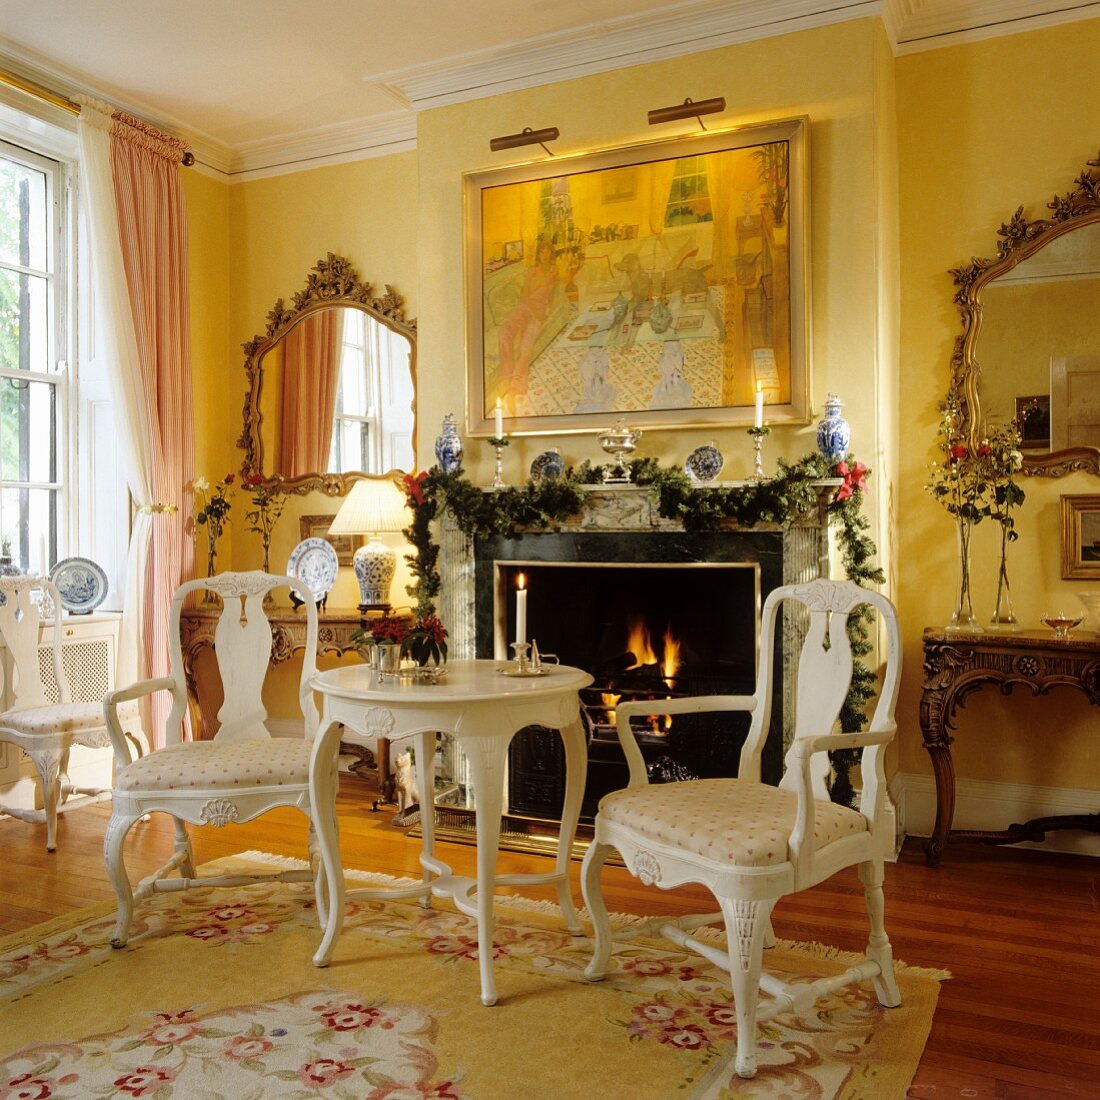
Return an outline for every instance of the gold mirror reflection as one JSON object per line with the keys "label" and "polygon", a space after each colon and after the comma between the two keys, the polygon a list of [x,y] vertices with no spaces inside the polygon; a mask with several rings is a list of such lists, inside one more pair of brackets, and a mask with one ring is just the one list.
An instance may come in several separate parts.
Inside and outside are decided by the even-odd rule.
{"label": "gold mirror reflection", "polygon": [[1034,222],[1024,218],[1022,206],[1000,230],[997,259],[978,259],[952,272],[959,289],[955,298],[962,314],[964,331],[956,343],[950,398],[961,411],[965,428],[976,438],[990,425],[1016,418],[1021,426],[1026,469],[1033,474],[1057,477],[1076,470],[1100,473],[1100,156],[1076,180],[1076,190],[1047,204],[1052,217]]}
{"label": "gold mirror reflection", "polygon": [[278,475],[287,489],[294,492],[320,491],[341,496],[353,481],[366,474],[415,467],[415,323],[405,319],[400,299],[388,285],[384,296],[375,296],[346,260],[331,254],[311,272],[305,290],[296,295],[291,309],[278,302],[269,315],[268,333],[245,346],[249,389],[240,446],[246,451],[245,471],[269,479]]}

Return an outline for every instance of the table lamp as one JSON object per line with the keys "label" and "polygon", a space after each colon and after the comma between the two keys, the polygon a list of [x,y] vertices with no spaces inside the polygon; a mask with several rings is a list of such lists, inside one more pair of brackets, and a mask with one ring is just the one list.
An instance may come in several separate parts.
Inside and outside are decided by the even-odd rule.
{"label": "table lamp", "polygon": [[390,590],[396,568],[396,551],[383,544],[379,537],[381,532],[402,531],[410,521],[404,494],[389,476],[357,480],[343,501],[329,529],[330,534],[368,534],[368,542],[356,550],[353,559],[353,568],[360,587],[360,612],[375,609],[387,610],[390,606]]}

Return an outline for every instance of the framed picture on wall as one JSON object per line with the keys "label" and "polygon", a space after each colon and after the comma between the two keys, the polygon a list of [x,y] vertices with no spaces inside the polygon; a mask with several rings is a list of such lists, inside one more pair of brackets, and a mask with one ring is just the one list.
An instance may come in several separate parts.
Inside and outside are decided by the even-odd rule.
{"label": "framed picture on wall", "polygon": [[468,433],[491,437],[499,401],[506,434],[592,431],[626,417],[632,426],[731,426],[752,424],[757,388],[763,393],[768,423],[809,423],[807,171],[807,119],[797,119],[468,174],[464,177],[465,203]]}
{"label": "framed picture on wall", "polygon": [[329,528],[336,514],[325,515],[304,515],[299,517],[301,539],[317,537],[325,539],[332,545],[336,552],[339,565],[351,567],[354,553],[361,541],[352,535],[329,535]]}
{"label": "framed picture on wall", "polygon": [[1015,419],[1020,431],[1022,451],[1035,450],[1048,451],[1051,447],[1051,403],[1049,394],[1035,394],[1015,397]]}
{"label": "framed picture on wall", "polygon": [[1091,494],[1061,495],[1062,531],[1062,576],[1066,579],[1085,579],[1100,580],[1100,495]]}

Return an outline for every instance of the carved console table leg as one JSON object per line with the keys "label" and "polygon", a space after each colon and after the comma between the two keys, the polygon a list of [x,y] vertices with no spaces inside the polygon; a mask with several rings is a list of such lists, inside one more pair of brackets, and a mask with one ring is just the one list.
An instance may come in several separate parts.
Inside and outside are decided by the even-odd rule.
{"label": "carved console table leg", "polygon": [[950,833],[954,815],[956,788],[955,770],[950,747],[952,740],[945,726],[944,716],[947,712],[946,693],[930,690],[926,684],[920,707],[920,720],[924,744],[929,754],[933,768],[936,788],[936,815],[931,837],[923,843],[928,866],[938,866]]}

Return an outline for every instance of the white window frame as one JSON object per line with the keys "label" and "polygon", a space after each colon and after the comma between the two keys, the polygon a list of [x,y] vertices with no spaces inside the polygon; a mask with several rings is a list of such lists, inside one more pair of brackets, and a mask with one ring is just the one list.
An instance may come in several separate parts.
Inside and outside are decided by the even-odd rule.
{"label": "white window frame", "polygon": [[27,569],[46,573],[51,559],[55,561],[67,544],[67,535],[72,529],[72,472],[69,417],[71,384],[70,359],[74,336],[72,304],[75,300],[73,293],[71,214],[71,163],[0,138],[0,157],[45,173],[46,182],[46,210],[48,251],[45,270],[0,261],[3,270],[45,278],[47,290],[47,356],[50,368],[44,372],[0,369],[0,379],[13,378],[26,382],[40,382],[54,387],[55,481],[0,480],[0,488],[52,490],[55,494],[56,546],[45,548],[45,562],[37,540],[28,536],[27,557],[20,563]]}

